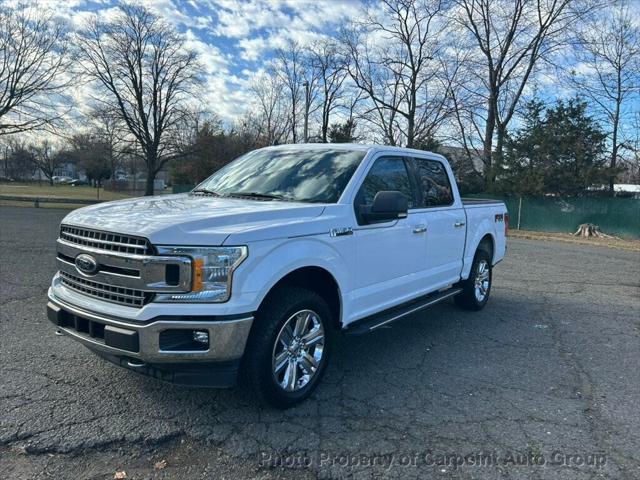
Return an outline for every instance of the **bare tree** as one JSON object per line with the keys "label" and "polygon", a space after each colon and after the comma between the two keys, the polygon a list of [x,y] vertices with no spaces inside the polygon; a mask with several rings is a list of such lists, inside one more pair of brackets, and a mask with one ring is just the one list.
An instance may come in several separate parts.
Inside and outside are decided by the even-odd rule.
{"label": "bare tree", "polygon": [[382,129],[386,141],[394,145],[400,136],[408,148],[433,135],[448,113],[448,85],[445,77],[440,76],[439,60],[446,23],[445,11],[449,3],[444,0],[383,0],[384,11],[380,14],[369,13],[364,21],[354,25],[355,29],[344,36],[350,56],[350,75],[354,83],[367,94],[373,105],[368,118]]}
{"label": "bare tree", "polygon": [[397,131],[398,127],[397,120],[398,112],[401,107],[402,97],[400,86],[400,78],[397,73],[385,68],[379,68],[378,61],[374,49],[367,41],[366,36],[362,31],[358,31],[358,24],[352,30],[344,32],[343,38],[349,52],[349,60],[348,64],[350,79],[360,79],[352,82],[356,88],[364,95],[368,105],[360,112],[360,116],[382,133],[382,142],[389,145],[397,145],[401,140]]}
{"label": "bare tree", "polygon": [[53,178],[55,175],[56,170],[64,161],[64,157],[54,147],[50,140],[44,139],[39,144],[31,145],[29,149],[31,153],[30,159],[34,164],[45,176],[48,180],[50,185],[53,185]]}
{"label": "bare tree", "polygon": [[608,128],[611,142],[610,165],[612,174],[609,178],[609,194],[614,195],[615,172],[620,158],[620,151],[624,148],[633,128],[632,99],[640,94],[640,27],[634,23],[630,14],[628,2],[622,2],[615,9],[607,10],[605,18],[599,15],[586,23],[578,35],[579,43],[576,51],[581,70],[571,70],[572,80],[581,94],[589,98],[601,115],[604,123]]}
{"label": "bare tree", "polygon": [[112,183],[117,169],[121,166],[124,150],[128,142],[126,137],[127,131],[126,126],[123,125],[118,114],[107,108],[99,108],[92,111],[89,119],[93,125],[93,135],[99,139],[105,149],[106,157],[111,175]]}
{"label": "bare tree", "polygon": [[24,139],[7,136],[7,140],[1,147],[4,154],[4,177],[8,179],[25,179],[33,175],[35,171],[35,165],[33,161],[33,155],[25,143]]}
{"label": "bare tree", "polygon": [[485,169],[486,187],[491,190],[496,174],[496,165],[501,163],[504,142],[508,126],[514,115],[520,99],[537,63],[542,59],[546,58],[562,44],[572,23],[589,10],[588,6],[579,0],[455,0],[458,7],[456,19],[470,37],[470,44],[476,55],[468,57],[467,65],[477,78],[478,89],[475,96],[482,96],[484,100],[483,110],[479,113],[480,123],[477,118],[470,119],[472,124],[484,123],[484,129],[477,132],[482,140],[482,157]]}
{"label": "bare tree", "polygon": [[629,156],[623,157],[623,168],[622,177],[623,183],[627,183],[636,184],[640,183],[640,111],[636,111],[632,123],[631,133],[628,140],[623,147],[629,152]]}
{"label": "bare tree", "polygon": [[304,60],[304,53],[302,47],[296,41],[290,41],[286,48],[280,48],[275,51],[275,71],[287,91],[290,113],[289,125],[291,130],[293,144],[298,142],[297,130],[298,122],[298,115],[301,107],[300,105],[304,97],[303,85],[305,81]]}
{"label": "bare tree", "polygon": [[457,147],[461,150],[449,153],[448,158],[458,176],[458,181],[462,180],[461,171],[469,181],[464,183],[482,183],[482,167],[477,165],[482,157],[483,124],[484,118],[477,112],[483,112],[486,104],[486,97],[478,92],[478,75],[473,67],[478,65],[471,59],[470,51],[459,43],[459,36],[455,35],[441,66],[443,66],[443,74],[448,78],[451,85],[450,94],[452,113],[446,135],[442,136],[443,141],[449,145]]}
{"label": "bare tree", "polygon": [[153,195],[155,176],[168,161],[181,154],[180,150],[171,138],[176,134],[182,119],[188,114],[187,101],[194,96],[194,88],[200,81],[200,68],[195,53],[186,49],[184,39],[174,29],[143,6],[125,4],[120,6],[117,14],[111,20],[103,20],[95,16],[81,33],[79,41],[84,71],[101,89],[101,95],[96,98],[100,105],[109,107],[126,126],[140,148],[147,168],[145,195]]}
{"label": "bare tree", "polygon": [[338,43],[333,40],[322,40],[312,44],[309,48],[309,59],[313,70],[316,72],[319,79],[321,122],[321,139],[323,143],[327,143],[331,115],[336,109],[341,107],[342,89],[343,84],[348,75],[347,62],[347,58],[340,50]]}
{"label": "bare tree", "polygon": [[259,110],[259,115],[257,119],[258,135],[266,145],[275,145],[281,143],[285,139],[290,127],[284,96],[280,82],[272,72],[266,72],[254,78],[251,87],[252,92]]}
{"label": "bare tree", "polygon": [[[383,69],[380,70],[371,68],[367,68],[369,75],[371,89],[362,89],[368,100],[367,106],[361,113],[361,117],[376,128],[382,135],[382,143],[394,146],[402,144],[403,141],[398,118],[402,103],[402,98],[401,79],[397,73]],[[373,90],[374,85],[382,86],[374,96],[371,96],[369,92]],[[365,61],[371,66],[371,62]]]}
{"label": "bare tree", "polygon": [[64,114],[59,97],[70,82],[63,74],[68,64],[68,55],[65,30],[60,23],[55,22],[51,13],[38,8],[22,6],[15,8],[4,6],[0,7],[0,135],[4,135],[38,129],[50,125]]}
{"label": "bare tree", "polygon": [[112,165],[110,156],[111,152],[111,146],[104,137],[102,132],[94,130],[90,130],[84,133],[76,133],[69,141],[64,154],[77,165],[82,168],[89,182],[98,188],[102,186],[102,181],[113,175]]}

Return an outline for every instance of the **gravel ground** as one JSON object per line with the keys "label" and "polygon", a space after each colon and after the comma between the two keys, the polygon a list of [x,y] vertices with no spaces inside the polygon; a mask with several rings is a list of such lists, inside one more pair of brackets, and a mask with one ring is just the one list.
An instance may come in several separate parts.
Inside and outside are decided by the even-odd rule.
{"label": "gravel ground", "polygon": [[113,478],[117,471],[127,471],[127,478],[369,478],[373,477],[631,479],[640,477],[640,253],[547,241],[511,239],[506,259],[495,268],[492,298],[482,313],[462,312],[448,302],[364,337],[340,338],[336,354],[321,386],[308,402],[284,412],[258,407],[240,391],[184,389],[136,375],[104,362],[69,338],[55,336],[44,312],[47,285],[55,270],[54,254],[58,223],[66,211],[0,207],[0,478]]}

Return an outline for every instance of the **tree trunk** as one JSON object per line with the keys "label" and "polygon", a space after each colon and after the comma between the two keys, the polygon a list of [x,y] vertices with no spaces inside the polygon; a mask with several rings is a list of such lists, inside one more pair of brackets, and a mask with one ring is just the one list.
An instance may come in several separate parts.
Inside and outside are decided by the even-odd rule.
{"label": "tree trunk", "polygon": [[414,147],[415,125],[415,119],[413,115],[410,115],[408,119],[407,136],[407,148],[412,148]]}
{"label": "tree trunk", "polygon": [[154,183],[156,172],[156,164],[157,160],[155,151],[148,151],[146,157],[147,174],[145,190],[145,196],[152,196],[154,193]]}
{"label": "tree trunk", "polygon": [[492,168],[490,173],[491,177],[490,179],[491,187],[495,186],[496,177],[503,162],[503,156],[504,142],[506,135],[506,127],[498,125],[496,133],[497,138],[496,145],[496,149],[494,153],[494,158],[492,158]]}
{"label": "tree trunk", "polygon": [[483,156],[482,158],[485,170],[484,172],[485,176],[485,187],[487,191],[493,191],[493,177],[492,150],[493,137],[494,135],[496,116],[495,118],[495,96],[492,91],[488,100],[487,111],[487,117],[485,129],[485,137],[483,143]]}
{"label": "tree trunk", "polygon": [[[617,140],[617,135],[614,134],[614,143],[612,151],[612,154],[610,162],[610,167],[612,171],[616,168],[617,153],[618,149],[616,144]],[[615,194],[615,190],[614,186],[615,182],[615,175],[611,174],[609,178],[609,195],[613,197]]]}
{"label": "tree trunk", "polygon": [[329,117],[326,104],[327,100],[325,98],[325,104],[323,108],[322,132],[322,141],[323,143],[327,143],[328,126],[329,121]]}
{"label": "tree trunk", "polygon": [[304,143],[308,143],[309,139],[308,124],[309,114],[309,103],[308,98],[306,95],[305,97],[304,121],[303,134],[303,138],[304,137],[303,141]]}
{"label": "tree trunk", "polygon": [[616,70],[616,104],[613,121],[612,142],[612,152],[610,166],[612,173],[609,178],[609,195],[614,197],[615,193],[614,189],[615,177],[613,171],[616,167],[618,150],[618,133],[620,120],[621,106],[623,99],[622,86],[622,70],[619,66]]}
{"label": "tree trunk", "polygon": [[296,112],[297,106],[297,102],[292,102],[292,130],[293,144],[297,143],[297,127],[296,129],[297,119]]}
{"label": "tree trunk", "polygon": [[412,78],[412,88],[410,93],[410,97],[411,103],[409,110],[407,132],[407,148],[414,148],[415,126],[415,114],[416,110],[415,106],[417,101],[416,96],[415,81],[416,83],[416,74],[414,74]]}
{"label": "tree trunk", "polygon": [[155,168],[149,166],[147,172],[146,184],[145,191],[145,196],[152,196],[154,193]]}
{"label": "tree trunk", "polygon": [[588,224],[581,224],[573,235],[576,236],[585,237],[608,238],[617,238],[610,235],[605,234],[601,232],[599,226],[594,224],[586,223]]}
{"label": "tree trunk", "polygon": [[616,107],[613,121],[612,144],[612,152],[610,162],[610,166],[612,173],[609,178],[609,195],[614,197],[615,193],[614,188],[615,178],[615,174],[613,174],[613,170],[616,168],[618,151],[618,133],[620,113],[620,109],[621,99],[618,93],[618,98],[616,102]]}

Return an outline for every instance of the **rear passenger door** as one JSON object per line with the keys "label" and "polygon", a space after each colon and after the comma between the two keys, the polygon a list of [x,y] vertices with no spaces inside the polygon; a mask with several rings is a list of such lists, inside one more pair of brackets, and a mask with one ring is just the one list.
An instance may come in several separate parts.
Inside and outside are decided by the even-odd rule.
{"label": "rear passenger door", "polygon": [[465,212],[459,199],[454,198],[450,178],[444,163],[440,160],[414,157],[410,161],[410,167],[417,184],[418,196],[416,212],[420,212],[426,227],[426,254],[424,258],[426,273],[430,287],[437,289],[459,281],[463,261],[463,256],[466,234],[466,219]]}

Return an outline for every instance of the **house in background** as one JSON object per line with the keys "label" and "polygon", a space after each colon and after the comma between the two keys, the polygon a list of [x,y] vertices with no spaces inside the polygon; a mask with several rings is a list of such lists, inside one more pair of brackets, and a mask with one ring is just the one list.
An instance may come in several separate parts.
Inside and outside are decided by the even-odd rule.
{"label": "house in background", "polygon": [[640,199],[640,184],[614,184],[614,191],[616,196],[622,196],[630,198]]}

